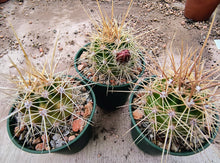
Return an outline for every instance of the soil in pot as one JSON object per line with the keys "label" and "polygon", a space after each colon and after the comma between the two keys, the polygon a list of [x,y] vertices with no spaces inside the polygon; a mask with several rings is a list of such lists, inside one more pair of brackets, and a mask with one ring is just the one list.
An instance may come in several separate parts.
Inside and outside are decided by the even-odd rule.
{"label": "soil in pot", "polygon": [[[86,44],[85,48],[81,48],[78,52],[75,57],[74,64],[76,70],[84,80],[88,83],[92,84],[92,88],[96,96],[97,101],[97,105],[106,111],[112,111],[118,108],[123,105],[124,105],[127,100],[130,93],[129,92],[133,85],[137,80],[144,72],[145,66],[144,62],[141,58],[138,62],[136,66],[130,68],[132,73],[129,77],[125,74],[118,78],[113,75],[113,77],[109,77],[108,73],[105,74],[102,72],[97,71],[92,65],[88,58],[86,57],[88,52],[86,49],[90,44]],[[122,69],[124,69],[126,65],[120,65]]]}
{"label": "soil in pot", "polygon": [[[58,152],[73,153],[77,152],[84,148],[88,142],[91,136],[91,126],[92,120],[95,110],[96,103],[95,96],[91,88],[91,87],[85,85],[86,83],[77,79],[70,84],[75,86],[72,90],[78,97],[77,101],[75,101],[76,104],[72,113],[65,117],[67,119],[58,121],[51,126],[46,124],[42,129],[43,124],[38,123],[29,123],[25,121],[22,117],[24,113],[20,112],[17,112],[17,107],[18,102],[16,101],[13,107],[11,108],[10,113],[12,116],[8,119],[7,124],[8,133],[10,138],[15,145],[19,148],[27,152],[38,154],[54,152]],[[56,113],[54,113],[50,116],[49,110],[45,115],[45,122],[46,120],[50,119],[50,123],[54,120],[49,118],[54,117]],[[67,114],[65,111],[63,114]],[[35,117],[38,119],[41,117]],[[17,99],[19,102],[19,98]],[[44,121],[40,121],[43,123]]]}

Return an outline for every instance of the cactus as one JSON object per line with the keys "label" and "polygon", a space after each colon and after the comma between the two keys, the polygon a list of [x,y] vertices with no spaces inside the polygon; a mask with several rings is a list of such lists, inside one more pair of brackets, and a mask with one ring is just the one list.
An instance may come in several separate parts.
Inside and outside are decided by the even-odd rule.
{"label": "cactus", "polygon": [[27,67],[22,70],[9,58],[19,74],[18,76],[14,76],[11,80],[16,86],[17,94],[16,92],[17,97],[10,114],[7,118],[11,119],[16,124],[9,124],[14,126],[14,137],[21,142],[23,147],[29,147],[32,149],[43,151],[45,150],[50,152],[53,149],[59,148],[64,145],[68,146],[68,142],[75,138],[83,129],[87,123],[91,123],[89,118],[94,107],[93,102],[93,98],[90,94],[90,90],[88,89],[86,84],[73,76],[68,76],[68,70],[56,73],[54,73],[58,63],[54,64],[55,51],[57,42],[55,45],[54,51],[50,65],[46,62],[42,68],[43,69],[37,69],[33,63],[29,59],[16,34],[14,33],[24,54]]}
{"label": "cactus", "polygon": [[[97,4],[100,12],[101,20],[99,24],[94,20],[92,20],[95,28],[95,30],[91,32],[90,44],[86,48],[87,51],[82,55],[78,61],[78,68],[84,75],[88,74],[87,77],[95,82],[101,83],[107,85],[119,85],[128,83],[137,78],[142,70],[143,64],[143,59],[140,54],[140,49],[136,40],[131,31],[127,30],[124,26],[125,26],[125,20],[131,7],[133,0],[130,1],[130,4],[125,15],[120,25],[114,17],[113,0],[112,3],[112,13],[111,18],[106,15],[105,17],[97,0]],[[86,67],[90,67],[88,69],[84,68]],[[82,65],[86,65],[84,67]]]}
{"label": "cactus", "polygon": [[136,121],[137,125],[141,128],[143,134],[152,142],[160,147],[162,151],[162,160],[166,152],[196,152],[200,151],[213,141],[218,131],[219,119],[220,112],[218,99],[219,95],[218,89],[220,84],[219,81],[219,67],[213,68],[205,69],[205,62],[201,60],[204,47],[206,44],[209,34],[208,35],[205,42],[201,50],[197,54],[197,51],[188,51],[185,55],[182,49],[180,55],[180,60],[177,60],[177,57],[171,49],[170,53],[166,56],[163,64],[159,64],[151,58],[151,61],[155,62],[155,67],[150,69],[156,76],[146,79],[146,81],[139,84],[134,92],[135,95],[131,104],[133,117]]}

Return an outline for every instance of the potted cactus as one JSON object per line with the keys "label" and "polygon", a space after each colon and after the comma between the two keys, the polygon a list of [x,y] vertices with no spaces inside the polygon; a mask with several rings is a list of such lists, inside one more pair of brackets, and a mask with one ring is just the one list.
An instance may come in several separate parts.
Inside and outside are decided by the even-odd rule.
{"label": "potted cactus", "polygon": [[113,13],[113,0],[112,3],[112,13],[111,18],[106,15],[105,18],[98,1],[97,3],[101,17],[101,21],[100,24],[96,24],[95,20],[93,20],[94,24],[95,30],[91,32],[90,43],[85,46],[79,50],[75,57],[74,65],[77,71],[80,75],[85,81],[94,85],[93,89],[97,99],[97,105],[104,109],[104,110],[111,111],[124,104],[127,100],[129,93],[125,93],[132,87],[131,83],[136,82],[138,78],[143,74],[144,70],[144,62],[142,57],[137,43],[134,36],[128,30],[124,28],[126,18],[132,4],[133,0],[130,1],[130,4],[125,15],[120,24],[115,20]]}
{"label": "potted cactus", "polygon": [[135,87],[129,101],[129,108],[132,124],[131,132],[134,140],[138,147],[144,151],[153,154],[162,154],[162,162],[164,159],[164,155],[169,154],[181,156],[191,155],[203,150],[211,144],[217,133],[219,124],[219,104],[218,99],[219,95],[218,88],[220,84],[219,81],[219,67],[206,70],[204,64],[201,58],[204,47],[207,41],[207,38],[202,48],[199,52],[195,51],[188,52],[184,55],[182,49],[179,59],[177,55],[174,56],[174,52],[172,50],[166,58],[164,62],[161,66],[155,62],[155,68],[151,68],[151,72],[156,75],[146,79]]}
{"label": "potted cactus", "polygon": [[42,69],[37,69],[33,63],[29,59],[18,38],[17,39],[25,55],[26,67],[21,71],[18,67],[10,58],[11,62],[16,69],[19,75],[12,78],[11,81],[15,84],[16,94],[16,99],[7,118],[7,127],[9,136],[14,144],[25,151],[39,154],[59,151],[66,151],[72,153],[78,152],[80,150],[88,143],[91,133],[91,125],[96,103],[94,94],[91,88],[84,82],[72,76],[68,76],[68,71],[65,71],[54,73],[57,66],[58,65],[53,63],[56,46],[48,69],[47,61],[44,65]]}

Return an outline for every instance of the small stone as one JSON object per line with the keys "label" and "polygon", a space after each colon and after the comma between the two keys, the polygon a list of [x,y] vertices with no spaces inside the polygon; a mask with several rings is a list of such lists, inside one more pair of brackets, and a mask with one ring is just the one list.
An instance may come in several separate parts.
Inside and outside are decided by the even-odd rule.
{"label": "small stone", "polygon": [[70,131],[67,129],[63,134],[63,136],[66,136],[70,134]]}
{"label": "small stone", "polygon": [[61,138],[61,135],[56,133],[57,134],[53,134],[55,135],[51,138],[54,140],[57,140]]}
{"label": "small stone", "polygon": [[22,126],[16,126],[14,129],[14,133],[16,137],[19,137],[22,131],[24,131],[25,128],[23,124]]}
{"label": "small stone", "polygon": [[68,140],[71,141],[75,139],[76,137],[77,136],[73,135],[69,137]]}
{"label": "small stone", "polygon": [[83,129],[84,121],[81,119],[76,119],[78,120],[74,120],[72,123],[72,130],[75,132],[81,131]]}
{"label": "small stone", "polygon": [[93,82],[97,82],[98,78],[97,76],[93,76],[92,80]]}
{"label": "small stone", "polygon": [[61,140],[63,139],[58,139],[56,142],[56,148],[58,148],[64,145],[65,145],[65,141]]}
{"label": "small stone", "polygon": [[114,85],[112,86],[116,85],[116,81],[113,79],[110,80],[111,85]]}
{"label": "small stone", "polygon": [[171,148],[172,151],[174,152],[178,152],[179,151],[179,147],[178,149],[177,145],[174,144],[176,143],[172,143]]}
{"label": "small stone", "polygon": [[162,45],[163,49],[165,49],[167,45],[165,44]]}
{"label": "small stone", "polygon": [[0,39],[3,39],[5,37],[2,35],[0,35]]}
{"label": "small stone", "polygon": [[81,64],[79,65],[78,66],[78,70],[80,71],[85,67],[83,66],[85,65]]}
{"label": "small stone", "polygon": [[208,27],[207,26],[203,26],[203,29],[207,29]]}
{"label": "small stone", "polygon": [[42,47],[39,48],[40,53],[43,53],[44,52]]}
{"label": "small stone", "polygon": [[50,147],[48,146],[44,149],[49,150],[50,150]]}
{"label": "small stone", "polygon": [[25,131],[23,131],[20,135],[19,137],[19,141],[23,141],[25,138],[25,136],[27,132]]}
{"label": "small stone", "polygon": [[51,147],[54,148],[55,148],[56,145],[54,140],[51,140],[50,143]]}
{"label": "small stone", "polygon": [[45,144],[44,143],[40,143],[35,146],[35,150],[39,151],[43,151],[45,148]]}
{"label": "small stone", "polygon": [[84,87],[82,87],[81,90],[82,92],[86,92],[88,90]]}
{"label": "small stone", "polygon": [[37,138],[32,141],[33,146],[34,145],[40,143],[41,141],[40,137]]}
{"label": "small stone", "polygon": [[133,116],[135,120],[141,119],[144,115],[143,111],[139,110],[141,109],[137,109],[133,112]]}
{"label": "small stone", "polygon": [[29,21],[29,24],[32,24],[32,21]]}
{"label": "small stone", "polygon": [[185,21],[183,21],[182,20],[181,25],[185,25]]}
{"label": "small stone", "polygon": [[64,49],[61,47],[59,47],[58,50],[61,51]]}
{"label": "small stone", "polygon": [[84,117],[87,117],[91,114],[93,106],[93,102],[89,101],[85,106],[85,110]]}
{"label": "small stone", "polygon": [[74,40],[73,40],[69,42],[70,45],[74,45],[75,44]]}
{"label": "small stone", "polygon": [[49,136],[45,134],[44,133],[41,137],[41,140],[45,143],[49,142],[50,140]]}

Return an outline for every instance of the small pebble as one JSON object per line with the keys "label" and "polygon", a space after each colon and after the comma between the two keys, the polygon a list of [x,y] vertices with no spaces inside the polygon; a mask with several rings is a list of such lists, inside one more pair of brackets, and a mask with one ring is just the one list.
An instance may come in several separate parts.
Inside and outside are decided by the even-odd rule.
{"label": "small pebble", "polygon": [[51,147],[54,148],[55,148],[56,144],[54,140],[51,140],[50,143]]}
{"label": "small pebble", "polygon": [[72,123],[72,130],[75,132],[81,131],[83,127],[84,123],[85,122],[81,119],[76,119],[78,120],[74,120]]}
{"label": "small pebble", "polygon": [[69,137],[68,140],[71,141],[75,139],[75,135],[73,135]]}
{"label": "small pebble", "polygon": [[45,148],[45,144],[44,143],[40,143],[35,146],[35,150],[40,151],[44,150]]}
{"label": "small pebble", "polygon": [[44,52],[42,47],[39,48],[40,53],[43,53]]}
{"label": "small pebble", "polygon": [[48,135],[44,134],[41,136],[41,140],[46,143],[50,141],[50,137]]}
{"label": "small pebble", "polygon": [[93,102],[89,101],[85,106],[85,110],[84,117],[87,117],[91,114],[93,106]]}
{"label": "small pebble", "polygon": [[61,51],[64,49],[61,47],[59,47],[58,50]]}
{"label": "small pebble", "polygon": [[143,111],[139,110],[141,109],[137,109],[133,112],[133,116],[135,120],[141,119],[144,115]]}
{"label": "small pebble", "polygon": [[83,66],[85,65],[81,64],[79,65],[78,66],[78,70],[80,71],[85,67]]}
{"label": "small pebble", "polygon": [[41,141],[40,137],[37,138],[32,141],[33,146],[34,145],[40,143]]}
{"label": "small pebble", "polygon": [[70,131],[67,129],[63,134],[63,136],[66,136],[70,134]]}
{"label": "small pebble", "polygon": [[56,133],[57,134],[54,134],[52,138],[53,140],[57,140],[61,138],[61,135]]}
{"label": "small pebble", "polygon": [[164,44],[161,46],[165,49],[167,45],[165,44]]}
{"label": "small pebble", "polygon": [[56,142],[56,148],[58,148],[64,145],[65,145],[65,141],[61,140],[63,139],[58,139]]}

